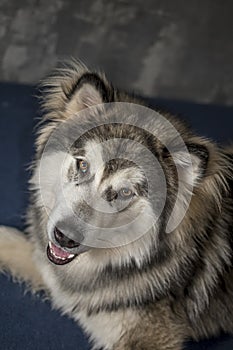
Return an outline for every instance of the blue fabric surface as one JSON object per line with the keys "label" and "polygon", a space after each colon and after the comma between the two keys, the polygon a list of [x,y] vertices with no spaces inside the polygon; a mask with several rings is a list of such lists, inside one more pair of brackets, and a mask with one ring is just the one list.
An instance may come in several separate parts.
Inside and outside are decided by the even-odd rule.
{"label": "blue fabric surface", "polygon": [[[32,158],[35,121],[38,105],[34,96],[35,92],[34,87],[9,84],[0,84],[0,140],[1,144],[0,151],[1,166],[0,171],[0,224],[18,227],[22,229],[24,224],[23,219],[28,199],[27,182],[29,175],[26,169]],[[7,350],[53,350],[68,349],[84,350],[89,349],[84,336],[74,322],[65,317],[61,317],[57,311],[51,310],[49,302],[42,302],[42,298],[25,294],[22,286],[15,284],[5,276],[0,275],[0,349]],[[150,99],[149,104],[163,107],[172,112],[180,114],[185,117],[199,134],[212,138],[220,142],[225,142],[233,140],[233,108],[217,106],[197,105],[185,102]],[[194,350],[228,350],[233,349],[233,338],[226,335],[214,340],[210,340],[197,343],[187,343],[187,349]]]}
{"label": "blue fabric surface", "polygon": [[25,294],[24,286],[11,282],[7,276],[0,275],[0,349],[3,350],[64,350],[89,350],[87,342],[80,329],[72,320],[60,315],[59,311],[51,310],[50,304],[42,299],[42,295],[33,296],[29,293]]}

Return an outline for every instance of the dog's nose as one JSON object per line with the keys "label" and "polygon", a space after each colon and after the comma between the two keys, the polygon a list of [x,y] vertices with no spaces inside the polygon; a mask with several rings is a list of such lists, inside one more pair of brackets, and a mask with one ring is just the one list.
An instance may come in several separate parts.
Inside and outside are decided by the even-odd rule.
{"label": "dog's nose", "polygon": [[80,243],[78,242],[76,242],[63,234],[57,227],[55,227],[54,232],[54,236],[56,240],[62,248],[63,247],[70,248],[74,248],[80,246]]}

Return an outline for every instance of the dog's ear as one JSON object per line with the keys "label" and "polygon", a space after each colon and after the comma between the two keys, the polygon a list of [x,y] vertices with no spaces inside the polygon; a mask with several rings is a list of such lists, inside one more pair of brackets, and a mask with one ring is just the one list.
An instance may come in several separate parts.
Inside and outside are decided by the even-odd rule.
{"label": "dog's ear", "polygon": [[202,143],[192,142],[186,142],[187,151],[174,152],[174,161],[177,167],[177,169],[181,175],[181,180],[188,185],[195,187],[198,183],[203,177],[206,173],[208,164],[209,154],[208,146]]}
{"label": "dog's ear", "polygon": [[111,84],[107,80],[104,75],[91,72],[84,66],[79,63],[75,63],[62,69],[55,70],[55,72],[41,83],[42,90],[41,105],[44,112],[44,118],[50,120],[60,121],[68,118],[81,110],[92,106],[114,101],[114,90]]}
{"label": "dog's ear", "polygon": [[64,91],[67,101],[65,108],[68,114],[74,114],[79,111],[86,108],[105,103],[113,101],[113,89],[109,83],[108,83],[104,77],[103,78],[99,75],[95,73],[91,73],[87,72],[87,73],[83,74],[71,88],[67,89],[67,87],[63,87]]}
{"label": "dog's ear", "polygon": [[82,64],[78,62],[72,62],[64,68],[55,70],[48,78],[41,82],[41,107],[43,114],[42,122],[46,123],[41,127],[37,141],[37,151],[41,153],[45,145],[52,132],[56,128],[58,123],[68,119],[73,116],[78,112],[86,108],[105,103],[114,101],[114,96],[115,92],[113,87],[107,80],[103,74],[92,73]]}
{"label": "dog's ear", "polygon": [[168,232],[172,232],[179,224],[183,219],[187,210],[192,196],[195,190],[200,184],[205,175],[208,173],[209,150],[208,143],[202,140],[196,140],[195,138],[194,142],[186,142],[186,150],[173,150],[172,155],[173,160],[177,173],[177,191],[176,202],[173,209],[168,222],[166,230]]}

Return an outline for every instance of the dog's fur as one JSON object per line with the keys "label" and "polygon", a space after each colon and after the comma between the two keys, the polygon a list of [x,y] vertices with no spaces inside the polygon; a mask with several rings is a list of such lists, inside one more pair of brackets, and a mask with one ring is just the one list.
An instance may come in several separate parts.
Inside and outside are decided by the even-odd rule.
{"label": "dog's fur", "polygon": [[[43,205],[39,192],[40,186],[46,186],[46,177],[54,177],[53,167],[57,160],[58,152],[51,152],[50,157],[51,167],[39,185],[38,178],[38,167],[47,142],[55,129],[70,118],[80,118],[77,112],[85,110],[96,118],[106,113],[106,121],[111,113],[111,107],[106,110],[100,103],[119,102],[141,103],[134,98],[115,90],[102,74],[91,72],[79,63],[72,63],[69,67],[59,71],[44,83],[47,88],[43,102],[44,118],[36,143],[37,150],[30,184],[31,192],[31,203],[27,212],[28,237],[14,229],[0,227],[0,270],[9,272],[15,277],[27,282],[33,290],[46,289],[54,305],[78,321],[89,336],[94,349],[115,350],[182,350],[186,340],[191,338],[196,340],[218,334],[222,331],[233,333],[233,279],[232,268],[233,246],[233,189],[233,148],[221,148],[209,141],[194,135],[184,123],[167,114],[163,116],[172,123],[182,137],[190,153],[196,175],[190,176],[190,167],[179,153],[175,163],[166,147],[147,133],[130,125],[112,125],[97,127],[85,135],[82,145],[93,150],[98,143],[111,138],[128,137],[147,147],[157,158],[165,174],[167,189],[167,196],[165,206],[157,226],[138,239],[121,247],[92,248],[76,257],[73,261],[63,266],[57,266],[48,260],[46,249],[52,234],[47,232],[48,224],[51,215],[65,227],[68,215],[60,218],[52,209],[48,211]],[[135,185],[138,189],[138,197],[128,210],[137,212],[141,206],[151,209],[146,195],[147,189],[142,180],[143,176],[136,167],[116,161],[113,165],[104,166],[102,191],[111,203],[112,193],[107,191],[114,181],[114,174],[119,177],[119,172],[126,176],[125,169],[130,169],[128,175],[136,176],[140,181]],[[179,164],[183,170],[183,187],[179,205],[185,200],[191,181],[193,188],[193,195],[184,219],[171,233],[166,234],[165,229],[176,200],[178,182],[176,168]],[[76,170],[69,164],[68,184],[76,191]],[[76,208],[89,219],[89,212],[81,202],[75,202]],[[172,143],[173,135],[167,130],[160,129],[166,141]],[[94,162],[101,158],[101,154],[96,151]],[[159,128],[155,121],[151,128]],[[61,217],[66,209],[62,207]],[[75,234],[70,238],[78,240]],[[48,186],[48,196],[52,190]],[[90,220],[95,215],[91,211]]]}

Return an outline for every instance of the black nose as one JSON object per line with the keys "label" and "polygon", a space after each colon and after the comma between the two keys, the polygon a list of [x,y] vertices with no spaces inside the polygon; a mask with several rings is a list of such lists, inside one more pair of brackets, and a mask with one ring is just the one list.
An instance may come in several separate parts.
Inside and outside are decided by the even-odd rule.
{"label": "black nose", "polygon": [[80,246],[80,243],[76,242],[63,234],[56,226],[54,230],[54,235],[56,240],[62,248],[63,247],[70,248],[74,248]]}

